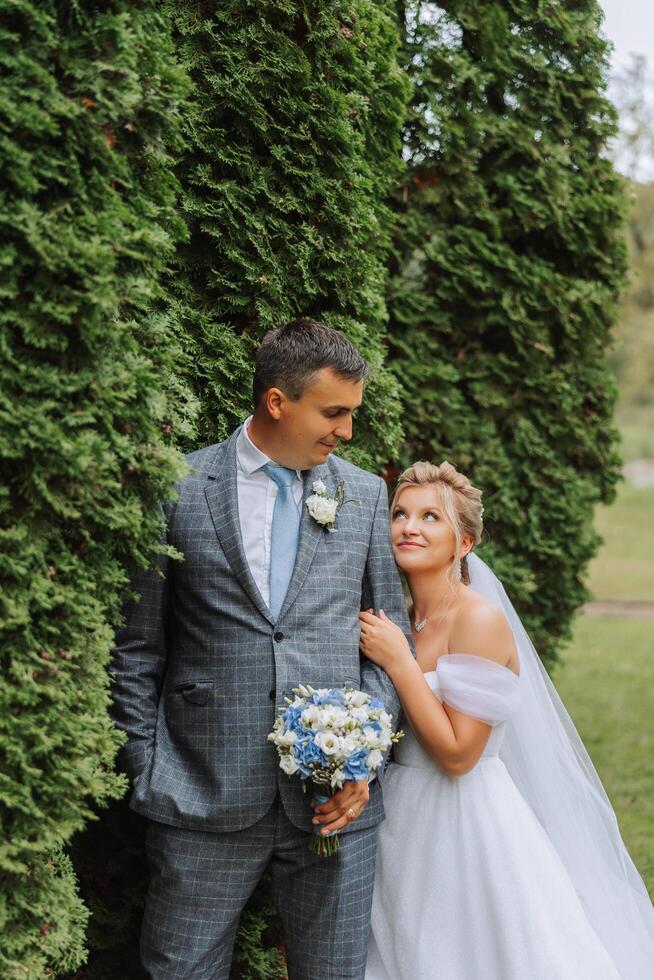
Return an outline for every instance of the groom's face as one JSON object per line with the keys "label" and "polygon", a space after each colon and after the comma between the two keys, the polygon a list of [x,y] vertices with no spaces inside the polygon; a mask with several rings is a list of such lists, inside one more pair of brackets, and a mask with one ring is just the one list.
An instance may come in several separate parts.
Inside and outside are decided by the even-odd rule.
{"label": "groom's face", "polygon": [[283,436],[287,466],[299,469],[310,469],[325,462],[341,441],[349,441],[352,437],[354,416],[362,401],[363,382],[343,378],[329,368],[322,368],[299,399],[294,401],[284,397],[279,406],[278,433]]}

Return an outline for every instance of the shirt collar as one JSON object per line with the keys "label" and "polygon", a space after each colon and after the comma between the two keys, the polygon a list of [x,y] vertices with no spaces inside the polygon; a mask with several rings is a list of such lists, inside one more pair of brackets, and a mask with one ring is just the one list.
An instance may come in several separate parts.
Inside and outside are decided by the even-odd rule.
{"label": "shirt collar", "polygon": [[[237,439],[236,451],[238,464],[243,473],[247,476],[251,476],[256,471],[261,469],[266,463],[271,462],[270,458],[253,444],[247,431],[252,418],[251,415],[243,424]],[[302,479],[301,471],[295,470],[298,479]]]}

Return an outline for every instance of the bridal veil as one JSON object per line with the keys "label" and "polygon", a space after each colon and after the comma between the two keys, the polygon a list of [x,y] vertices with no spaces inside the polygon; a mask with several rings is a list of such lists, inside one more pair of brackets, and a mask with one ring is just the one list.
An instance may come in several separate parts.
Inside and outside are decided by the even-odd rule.
{"label": "bridal veil", "polygon": [[470,587],[487,598],[505,614],[511,624],[520,660],[521,694],[520,702],[507,727],[500,755],[514,782],[544,828],[562,860],[585,909],[588,919],[614,962],[623,980],[645,980],[654,978],[654,910],[643,882],[622,841],[615,814],[588,754],[501,583],[488,566],[474,554],[469,554]]}

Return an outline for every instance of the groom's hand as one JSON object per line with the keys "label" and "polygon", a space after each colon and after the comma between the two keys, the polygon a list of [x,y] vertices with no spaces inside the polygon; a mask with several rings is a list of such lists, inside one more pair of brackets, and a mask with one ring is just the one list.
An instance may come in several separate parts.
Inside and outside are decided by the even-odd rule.
{"label": "groom's hand", "polygon": [[314,808],[314,816],[312,822],[321,825],[320,832],[324,834],[340,830],[358,818],[369,800],[369,793],[368,778],[355,781],[346,781],[343,787],[336,792],[328,801],[317,806],[311,804]]}

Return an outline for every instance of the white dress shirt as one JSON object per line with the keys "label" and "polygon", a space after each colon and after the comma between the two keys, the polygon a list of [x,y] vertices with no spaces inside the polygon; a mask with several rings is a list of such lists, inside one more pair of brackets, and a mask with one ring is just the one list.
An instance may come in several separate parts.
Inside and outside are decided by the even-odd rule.
{"label": "white dress shirt", "polygon": [[[268,606],[270,597],[269,584],[271,535],[274,505],[278,489],[277,484],[260,468],[272,460],[253,444],[247,432],[252,416],[243,424],[237,440],[237,489],[239,520],[245,556],[256,584],[264,601]],[[297,507],[301,508],[303,493],[303,482],[301,471],[297,470],[292,485],[292,491]]]}

